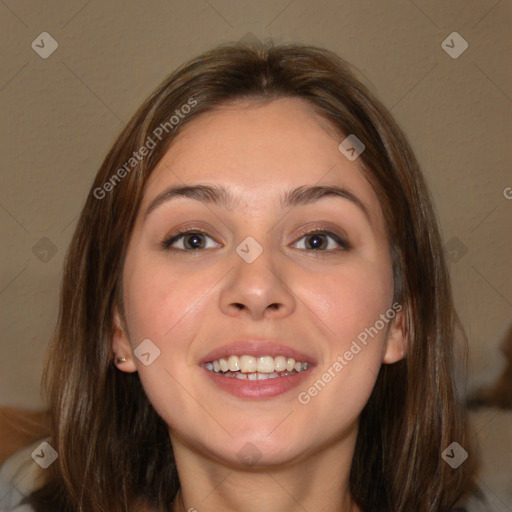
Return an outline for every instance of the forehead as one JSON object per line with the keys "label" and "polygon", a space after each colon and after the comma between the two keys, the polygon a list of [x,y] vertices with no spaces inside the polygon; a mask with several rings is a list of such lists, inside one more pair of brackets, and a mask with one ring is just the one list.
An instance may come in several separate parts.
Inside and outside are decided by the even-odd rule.
{"label": "forehead", "polygon": [[168,186],[202,183],[214,183],[229,188],[242,202],[250,201],[253,207],[258,202],[273,201],[287,189],[304,185],[340,185],[352,191],[367,205],[371,214],[378,218],[380,211],[377,197],[362,171],[359,161],[349,161],[337,148],[346,135],[340,133],[332,123],[315,113],[312,106],[305,100],[294,98],[284,98],[269,102],[253,101],[236,101],[215,111],[204,113],[185,124],[153,172],[147,184],[143,202],[143,206]]}

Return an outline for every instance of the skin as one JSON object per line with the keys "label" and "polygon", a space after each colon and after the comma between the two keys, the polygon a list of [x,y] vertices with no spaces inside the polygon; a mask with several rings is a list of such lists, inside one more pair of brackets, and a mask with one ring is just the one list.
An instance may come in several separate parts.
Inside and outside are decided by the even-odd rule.
{"label": "skin", "polygon": [[[308,390],[349,347],[357,335],[372,325],[392,306],[393,284],[390,250],[379,200],[363,174],[358,160],[351,162],[338,150],[341,136],[303,100],[288,98],[265,103],[237,102],[215,113],[206,113],[186,124],[150,177],[129,244],[123,275],[126,325],[116,309],[113,320],[116,328],[112,344],[115,355],[128,360],[117,365],[120,371],[138,372],[149,400],[168,425],[182,486],[175,510],[268,512],[306,510],[356,512],[360,510],[351,500],[347,482],[358,429],[358,418],[372,391],[381,364],[392,364],[403,357],[407,344],[402,313],[398,313],[306,406],[297,401],[297,393]],[[209,351],[244,336],[275,338],[314,357],[317,362],[303,385],[276,397],[259,400],[235,397],[218,388],[197,363]],[[188,198],[174,199],[155,208],[144,221],[144,212],[152,200],[170,185],[222,184],[241,200],[232,210]],[[330,197],[282,211],[278,198],[284,190],[305,185],[336,185],[346,187],[368,207],[369,219],[357,205],[346,199]],[[183,226],[203,230],[204,249],[170,252],[158,245]],[[299,229],[316,230],[315,222],[348,239],[351,247],[345,250],[329,237],[322,242],[323,249],[313,249],[314,235],[304,236]],[[264,248],[262,254],[250,265],[236,253],[235,248],[250,235]],[[132,352],[147,337],[160,348],[161,355],[147,367]],[[262,455],[258,463],[249,467],[236,456],[246,443],[252,443]],[[183,249],[193,236],[175,241],[174,249]]]}

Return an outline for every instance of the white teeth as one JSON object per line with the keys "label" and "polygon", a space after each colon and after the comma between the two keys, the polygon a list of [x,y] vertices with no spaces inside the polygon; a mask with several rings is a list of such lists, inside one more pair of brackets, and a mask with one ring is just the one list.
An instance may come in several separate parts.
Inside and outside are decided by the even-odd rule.
{"label": "white teeth", "polygon": [[257,370],[257,363],[256,358],[246,355],[244,355],[240,357],[239,361],[240,371],[244,373],[249,373],[256,372]]}
{"label": "white teeth", "polygon": [[285,357],[283,356],[278,356],[274,358],[275,368],[274,368],[276,372],[283,371],[287,370],[287,361]]}
{"label": "white teeth", "polygon": [[241,379],[258,380],[281,377],[295,374],[308,369],[311,365],[307,362],[296,361],[294,358],[287,358],[284,356],[261,356],[257,357],[246,355],[239,356],[234,355],[205,363],[205,368],[216,373],[222,372],[225,376],[234,377]]}
{"label": "white teeth", "polygon": [[270,356],[262,356],[258,358],[257,363],[257,371],[259,372],[266,373],[270,373],[274,371],[274,365],[275,367],[274,358]]}
{"label": "white teeth", "polygon": [[239,360],[238,356],[230,356],[228,360],[228,366],[230,371],[236,371],[240,370],[239,361]]}
{"label": "white teeth", "polygon": [[228,362],[226,359],[222,358],[220,359],[219,360],[220,369],[223,373],[224,372],[228,371]]}

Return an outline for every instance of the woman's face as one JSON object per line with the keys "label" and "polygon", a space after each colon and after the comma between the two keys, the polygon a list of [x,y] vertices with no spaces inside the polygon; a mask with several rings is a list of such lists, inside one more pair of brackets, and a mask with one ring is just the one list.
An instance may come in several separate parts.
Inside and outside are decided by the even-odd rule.
{"label": "woman's face", "polygon": [[[338,148],[342,140],[303,100],[287,98],[264,104],[238,103],[214,113],[207,113],[186,124],[149,179],[128,248],[123,276],[126,331],[117,330],[113,342],[114,352],[129,359],[118,367],[125,371],[138,371],[149,400],[169,426],[172,439],[206,456],[232,464],[243,464],[248,461],[271,464],[300,460],[348,438],[355,440],[358,416],[369,398],[382,362],[391,364],[402,357],[401,317],[392,307],[393,286],[390,250],[378,198],[360,169],[359,159],[350,162]],[[199,186],[215,187],[215,194],[198,191],[184,195],[167,193],[171,188]],[[298,374],[283,373],[291,358],[310,365]],[[339,187],[341,195],[309,192],[310,187]],[[213,365],[231,368],[227,375],[209,370]],[[181,237],[176,234],[185,228],[191,232]],[[122,325],[116,311],[116,326]]]}

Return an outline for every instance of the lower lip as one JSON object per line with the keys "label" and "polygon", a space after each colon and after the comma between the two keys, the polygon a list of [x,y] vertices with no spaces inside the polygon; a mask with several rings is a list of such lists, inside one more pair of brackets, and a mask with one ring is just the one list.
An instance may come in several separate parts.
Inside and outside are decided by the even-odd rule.
{"label": "lower lip", "polygon": [[297,374],[289,376],[262,380],[256,380],[240,379],[232,377],[226,377],[222,375],[203,368],[215,384],[223,390],[237,397],[255,399],[261,399],[274,397],[285,393],[296,387],[308,378],[313,367],[311,367]]}

